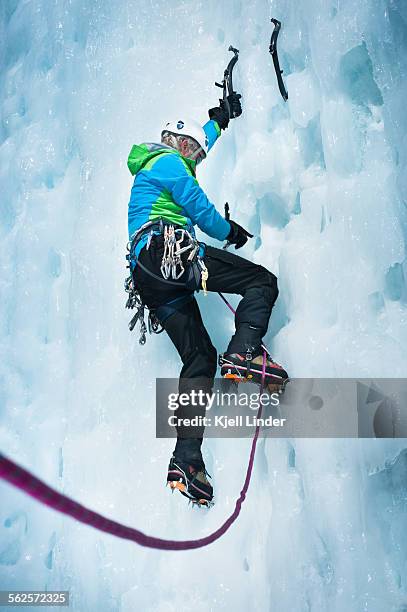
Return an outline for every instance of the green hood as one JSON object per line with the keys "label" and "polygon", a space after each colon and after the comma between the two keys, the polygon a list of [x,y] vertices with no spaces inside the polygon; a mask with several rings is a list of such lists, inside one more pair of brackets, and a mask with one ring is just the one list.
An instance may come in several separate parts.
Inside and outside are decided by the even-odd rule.
{"label": "green hood", "polygon": [[127,165],[131,174],[135,175],[154,158],[164,154],[177,154],[187,165],[194,176],[195,174],[196,162],[184,157],[177,151],[168,147],[153,143],[143,143],[139,145],[133,145],[127,160]]}

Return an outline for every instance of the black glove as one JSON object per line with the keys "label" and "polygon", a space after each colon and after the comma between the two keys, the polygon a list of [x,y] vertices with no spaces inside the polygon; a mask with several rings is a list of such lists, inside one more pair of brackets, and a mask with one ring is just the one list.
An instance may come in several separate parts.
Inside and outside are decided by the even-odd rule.
{"label": "black glove", "polygon": [[229,104],[230,110],[230,118],[235,118],[241,115],[242,113],[242,109],[240,100],[242,96],[235,92],[226,97]]}
{"label": "black glove", "polygon": [[220,105],[209,110],[208,113],[210,119],[216,121],[221,129],[225,130],[228,126],[230,118],[235,118],[242,114],[242,109],[240,99],[241,99],[241,95],[235,92],[227,96],[227,101],[229,105],[230,111],[230,116],[226,105],[224,100],[220,100]]}
{"label": "black glove", "polygon": [[229,114],[227,110],[222,103],[219,107],[212,108],[208,112],[210,119],[216,121],[221,129],[224,130],[228,127],[229,121]]}
{"label": "black glove", "polygon": [[232,220],[228,220],[231,227],[230,231],[226,239],[231,244],[235,244],[235,249],[239,249],[245,245],[248,239],[253,237],[253,234],[250,233],[241,226]]}

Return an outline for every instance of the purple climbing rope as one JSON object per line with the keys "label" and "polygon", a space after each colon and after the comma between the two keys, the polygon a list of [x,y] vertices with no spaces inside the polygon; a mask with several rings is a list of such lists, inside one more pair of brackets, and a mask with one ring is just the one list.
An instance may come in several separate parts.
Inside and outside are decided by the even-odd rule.
{"label": "purple climbing rope", "polygon": [[234,315],[236,314],[236,311],[229,302],[224,296],[221,292],[218,292],[218,294],[224,302]]}
{"label": "purple climbing rope", "polygon": [[[182,541],[168,540],[150,536],[136,529],[110,519],[94,511],[87,508],[51,487],[28,471],[0,453],[0,478],[24,492],[41,503],[61,513],[71,517],[98,530],[136,543],[141,546],[158,550],[178,551],[183,550],[190,550],[204,547],[216,541],[226,533],[238,517],[249,488],[254,462],[256,448],[260,430],[259,424],[257,424],[251,447],[245,480],[233,512],[217,530],[202,538]],[[261,393],[264,387],[266,363],[266,350],[263,346],[263,357]],[[220,292],[219,294],[231,310],[235,312],[233,308]],[[257,414],[259,420],[263,411],[261,402]]]}
{"label": "purple climbing rope", "polygon": [[[168,540],[150,536],[136,529],[117,522],[89,509],[49,486],[31,473],[0,453],[0,478],[19,489],[43,504],[92,527],[120,538],[132,541],[142,546],[154,549],[171,551],[188,550],[204,547],[216,541],[225,534],[238,517],[249,487],[254,461],[256,447],[259,435],[259,426],[257,425],[252,442],[249,460],[244,485],[236,502],[234,511],[216,531],[200,539],[181,541]],[[262,406],[260,406],[257,416],[261,416]]]}

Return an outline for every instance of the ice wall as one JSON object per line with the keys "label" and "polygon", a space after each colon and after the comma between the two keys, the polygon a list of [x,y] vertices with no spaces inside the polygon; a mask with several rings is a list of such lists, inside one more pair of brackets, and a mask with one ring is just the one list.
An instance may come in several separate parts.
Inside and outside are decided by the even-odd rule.
{"label": "ice wall", "polygon": [[[228,199],[232,215],[258,236],[242,253],[267,266],[279,276],[280,295],[266,341],[293,376],[404,376],[406,371],[405,247],[406,207],[406,85],[407,11],[403,2],[377,1],[229,2],[163,2],[7,0],[1,3],[0,248],[1,257],[0,380],[0,449],[54,485],[93,508],[158,536],[181,538],[203,535],[219,525],[231,510],[242,483],[248,452],[248,440],[208,441],[205,460],[216,485],[217,504],[208,514],[189,511],[180,496],[169,496],[163,485],[172,442],[154,439],[154,378],[177,375],[179,361],[167,338],[159,336],[140,349],[135,335],[129,335],[122,290],[127,201],[131,180],[125,166],[131,144],[158,138],[162,122],[182,112],[204,121],[218,94],[212,83],[221,78],[231,43],[241,51],[235,82],[243,93],[244,115],[232,124],[200,173],[200,181],[220,210]],[[67,521],[0,483],[0,584],[5,588],[70,589],[73,610],[268,610],[400,611],[406,607],[406,468],[405,441],[297,441],[261,441],[251,490],[238,524],[218,543],[204,551],[164,555],[144,550]],[[233,326],[227,311],[221,311],[217,296],[198,297],[213,340],[222,351]],[[271,15],[284,21],[278,48],[290,95],[287,105],[280,99],[268,50]]]}

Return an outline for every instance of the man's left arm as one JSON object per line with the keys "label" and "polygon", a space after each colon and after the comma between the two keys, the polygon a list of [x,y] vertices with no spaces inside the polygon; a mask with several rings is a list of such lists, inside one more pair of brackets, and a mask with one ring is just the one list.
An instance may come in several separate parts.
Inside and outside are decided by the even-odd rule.
{"label": "man's left arm", "polygon": [[221,129],[216,120],[210,119],[203,127],[205,133],[208,140],[208,150],[209,152],[221,134]]}
{"label": "man's left arm", "polygon": [[[221,130],[225,130],[228,126],[230,119],[240,116],[242,113],[242,109],[240,100],[241,94],[233,93],[227,97],[228,108],[225,102],[221,100],[218,107],[211,108],[208,112],[210,119],[203,127],[203,128],[208,139],[208,151],[209,151],[221,134]],[[230,117],[228,107],[231,111],[232,117]]]}

